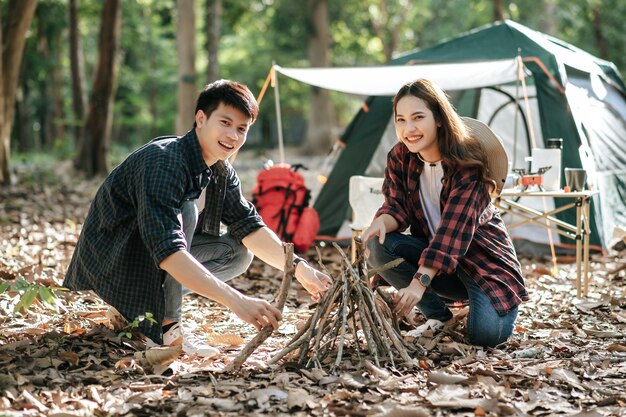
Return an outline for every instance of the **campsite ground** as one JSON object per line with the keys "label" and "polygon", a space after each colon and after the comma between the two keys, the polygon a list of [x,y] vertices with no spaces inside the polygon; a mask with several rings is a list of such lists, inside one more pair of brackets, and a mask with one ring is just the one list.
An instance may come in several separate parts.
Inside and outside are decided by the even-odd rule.
{"label": "campsite ground", "polygon": [[[37,300],[26,314],[13,312],[21,293],[8,291],[0,295],[0,416],[107,416],[288,415],[341,416],[345,415],[428,416],[572,415],[585,416],[626,416],[626,252],[594,256],[592,263],[593,278],[589,299],[577,299],[574,292],[574,264],[560,263],[556,275],[550,275],[550,263],[537,259],[521,259],[531,298],[522,308],[512,340],[496,349],[487,350],[464,344],[462,324],[440,333],[427,333],[416,341],[429,349],[427,355],[416,357],[418,365],[410,369],[377,367],[354,355],[338,369],[304,369],[289,362],[279,366],[266,366],[267,359],[284,346],[314,309],[304,290],[295,281],[290,290],[281,329],[254,352],[238,375],[220,372],[256,332],[220,306],[195,296],[185,306],[184,317],[199,335],[218,345],[223,355],[212,361],[182,356],[166,366],[147,366],[133,356],[142,346],[137,339],[120,339],[106,313],[108,308],[94,295],[58,291],[57,314]],[[60,285],[98,181],[77,180],[64,165],[46,168],[19,167],[18,184],[0,191],[0,279],[8,283],[22,279],[46,287]],[[240,291],[273,300],[283,275],[255,260],[248,273],[232,281]],[[237,162],[245,190],[250,190],[265,158],[245,152]],[[328,246],[321,249],[322,263],[334,271],[341,260],[337,250]],[[315,161],[306,178],[314,179],[319,161]],[[306,257],[318,259],[313,250]],[[298,162],[294,155],[288,162]]]}

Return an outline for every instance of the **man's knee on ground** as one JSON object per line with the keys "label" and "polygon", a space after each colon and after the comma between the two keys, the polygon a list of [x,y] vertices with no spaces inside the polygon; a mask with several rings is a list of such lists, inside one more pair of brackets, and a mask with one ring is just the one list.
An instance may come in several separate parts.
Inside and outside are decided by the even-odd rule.
{"label": "man's knee on ground", "polygon": [[234,248],[233,260],[236,267],[234,271],[236,277],[246,272],[250,266],[254,258],[254,254],[243,245],[239,245]]}

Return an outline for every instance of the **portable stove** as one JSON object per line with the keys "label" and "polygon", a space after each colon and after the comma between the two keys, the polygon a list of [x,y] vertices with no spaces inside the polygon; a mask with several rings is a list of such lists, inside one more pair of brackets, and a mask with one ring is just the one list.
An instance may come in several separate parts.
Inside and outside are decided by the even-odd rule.
{"label": "portable stove", "polygon": [[518,183],[517,185],[524,191],[531,186],[537,186],[541,192],[546,190],[543,187],[543,174],[549,170],[552,166],[546,166],[538,169],[536,173],[528,172],[524,169],[513,169],[513,171],[519,175]]}

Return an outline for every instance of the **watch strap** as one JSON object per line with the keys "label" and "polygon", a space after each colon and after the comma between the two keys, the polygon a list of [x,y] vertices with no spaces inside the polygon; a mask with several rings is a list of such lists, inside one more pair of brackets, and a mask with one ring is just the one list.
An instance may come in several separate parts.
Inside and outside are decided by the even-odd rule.
{"label": "watch strap", "polygon": [[425,274],[420,272],[416,272],[413,278],[418,280],[424,287],[429,287],[432,281],[432,277],[431,277],[427,274]]}

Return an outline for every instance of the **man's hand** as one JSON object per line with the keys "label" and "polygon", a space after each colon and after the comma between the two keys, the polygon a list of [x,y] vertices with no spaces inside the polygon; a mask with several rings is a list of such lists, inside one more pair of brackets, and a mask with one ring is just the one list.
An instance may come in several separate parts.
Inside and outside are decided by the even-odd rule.
{"label": "man's hand", "polygon": [[268,302],[261,299],[249,297],[242,294],[239,294],[231,304],[226,306],[229,308],[241,319],[246,322],[255,326],[259,330],[271,324],[275,331],[279,326],[278,322],[282,320],[282,313]]}
{"label": "man's hand", "polygon": [[413,280],[409,286],[398,291],[394,299],[395,306],[394,311],[401,318],[410,318],[412,311],[416,304],[420,302],[426,289],[418,280]]}
{"label": "man's hand", "polygon": [[327,275],[313,268],[305,262],[299,262],[295,271],[295,277],[311,295],[312,299],[316,302],[320,301],[321,297],[332,285],[332,279]]}

